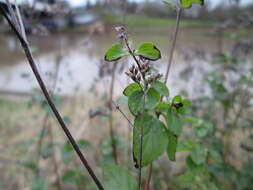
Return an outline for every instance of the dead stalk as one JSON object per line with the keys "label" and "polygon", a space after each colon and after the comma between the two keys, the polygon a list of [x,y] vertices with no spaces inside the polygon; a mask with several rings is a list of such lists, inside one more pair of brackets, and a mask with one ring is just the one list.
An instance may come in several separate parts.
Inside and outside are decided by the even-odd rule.
{"label": "dead stalk", "polygon": [[[13,31],[19,40],[21,44],[26,56],[30,66],[43,93],[49,105],[60,125],[65,134],[68,138],[75,151],[80,159],[82,163],[85,167],[95,183],[100,190],[104,190],[104,188],[99,180],[94,173],[92,169],[79,148],[75,140],[71,134],[61,116],[52,100],[48,91],[41,77],[40,73],[39,73],[32,54],[29,45],[24,38],[17,27],[17,22],[14,21],[18,19],[16,17],[10,18],[7,14],[2,6],[0,6],[1,13],[2,13],[5,18],[8,22]],[[11,6],[9,2],[7,0],[7,4]]]}

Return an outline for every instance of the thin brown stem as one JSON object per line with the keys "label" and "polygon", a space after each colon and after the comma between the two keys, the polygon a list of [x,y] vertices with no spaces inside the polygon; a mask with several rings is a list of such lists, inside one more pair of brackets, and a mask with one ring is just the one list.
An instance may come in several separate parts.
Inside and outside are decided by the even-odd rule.
{"label": "thin brown stem", "polygon": [[131,127],[135,127],[134,126],[130,120],[127,116],[115,102],[113,102],[113,103],[115,107],[122,115],[128,122]]}
{"label": "thin brown stem", "polygon": [[177,15],[176,26],[173,37],[172,44],[169,54],[169,59],[166,72],[165,77],[165,85],[167,82],[169,74],[173,59],[175,49],[176,45],[177,38],[178,34],[180,21],[182,13],[182,9],[180,6],[177,11]]}
{"label": "thin brown stem", "polygon": [[149,190],[150,188],[151,181],[152,177],[153,165],[152,162],[150,165],[149,163],[148,171],[148,175],[147,180],[145,186],[145,190]]}
{"label": "thin brown stem", "polygon": [[15,34],[19,40],[22,46],[30,66],[42,91],[49,105],[60,125],[65,134],[69,140],[75,151],[80,159],[82,163],[85,167],[95,183],[100,190],[104,190],[104,188],[99,180],[94,173],[92,169],[79,148],[75,140],[71,134],[61,116],[52,100],[46,87],[43,80],[42,79],[40,73],[39,73],[32,54],[29,46],[27,42],[26,42],[21,34],[11,19],[10,19],[2,6],[0,6],[0,9],[3,15],[8,22],[12,29]]}

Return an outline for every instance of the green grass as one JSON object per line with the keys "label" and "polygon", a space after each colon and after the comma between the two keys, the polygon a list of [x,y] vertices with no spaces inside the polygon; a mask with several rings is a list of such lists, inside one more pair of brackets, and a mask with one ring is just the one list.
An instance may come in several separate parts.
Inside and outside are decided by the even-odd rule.
{"label": "green grass", "polygon": [[[155,27],[162,27],[173,26],[176,24],[176,20],[172,18],[168,18],[152,17],[137,15],[128,15],[126,19],[126,20],[128,27],[132,28],[136,28]],[[212,22],[210,21],[204,21],[197,19],[183,19],[181,22],[181,26],[208,26],[212,25]],[[116,24],[120,22],[120,17],[112,15],[107,15],[105,18],[104,16],[105,22],[112,24]]]}

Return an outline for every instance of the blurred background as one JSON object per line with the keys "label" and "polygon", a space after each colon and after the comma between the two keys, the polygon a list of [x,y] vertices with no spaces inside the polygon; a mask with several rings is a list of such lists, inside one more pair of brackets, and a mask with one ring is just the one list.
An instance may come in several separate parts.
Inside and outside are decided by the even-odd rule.
{"label": "blurred background", "polygon": [[[165,74],[171,42],[176,22],[176,11],[159,0],[22,0],[18,2],[30,45],[40,72],[68,126],[97,173],[102,176],[102,164],[113,161],[112,150],[112,137],[116,139],[118,159],[124,166],[134,173],[131,149],[131,130],[124,118],[113,106],[114,101],[131,118],[122,92],[129,82],[124,73],[133,60],[125,59],[116,65],[104,62],[104,54],[111,45],[118,42],[115,26],[124,25],[127,30],[131,46],[136,49],[141,42],[153,42],[162,51],[162,59],[153,64],[154,68]],[[182,18],[172,67],[168,82],[171,97],[180,94],[191,100],[191,114],[201,119],[201,122],[212,125],[212,130],[203,135],[198,133],[196,138],[212,150],[215,158],[207,163],[211,178],[217,185],[218,189],[233,190],[253,190],[253,172],[252,153],[253,149],[252,88],[253,67],[252,63],[253,39],[253,0],[206,0],[204,6],[195,5],[190,9],[184,10]],[[0,15],[0,172],[0,189],[7,190],[85,189],[96,189],[89,177],[85,172],[55,120],[40,91],[19,43],[4,18]],[[154,166],[154,172],[151,187],[156,190],[177,189],[208,189],[208,184],[196,186],[187,185],[187,181],[177,177],[186,170],[185,153],[179,153],[177,162],[169,162],[167,156],[162,156]],[[194,126],[185,125],[183,138],[188,138],[194,135]],[[195,178],[192,183],[206,183],[204,179],[198,182]],[[5,0],[0,0],[0,5],[5,6]]]}

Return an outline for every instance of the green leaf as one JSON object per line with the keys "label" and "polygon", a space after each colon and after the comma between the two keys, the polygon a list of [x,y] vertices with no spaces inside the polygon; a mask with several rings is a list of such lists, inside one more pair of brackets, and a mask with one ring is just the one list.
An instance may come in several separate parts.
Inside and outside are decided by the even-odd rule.
{"label": "green leaf", "polygon": [[[142,91],[134,91],[134,92],[130,94],[128,101],[128,105],[130,110],[133,115],[137,115],[138,113],[142,111],[144,100],[144,92]],[[145,104],[145,109],[151,110],[149,109],[154,109],[158,103],[160,99],[160,95],[159,94],[154,88],[150,88],[147,93],[146,95]]]}
{"label": "green leaf", "polygon": [[174,9],[175,10],[176,10],[176,6],[175,3],[174,3],[169,0],[163,0],[163,3],[168,6]]}
{"label": "green leaf", "polygon": [[181,96],[180,95],[178,95],[176,96],[172,99],[173,104],[174,103],[182,103],[183,100]]}
{"label": "green leaf", "polygon": [[44,159],[46,159],[52,156],[52,155],[54,151],[54,147],[52,146],[55,146],[51,143],[47,144],[46,144],[42,146],[41,154]]}
{"label": "green leaf", "polygon": [[122,45],[118,44],[114,44],[106,53],[105,56],[105,60],[110,62],[118,60],[127,55],[128,55],[128,51],[123,49]]}
{"label": "green leaf", "polygon": [[142,91],[142,86],[141,88],[140,84],[136,83],[133,83],[129,85],[124,89],[123,94],[128,97],[134,92],[137,91]]}
{"label": "green leaf", "polygon": [[180,141],[178,144],[177,148],[177,152],[185,151],[189,151],[193,149],[193,147],[197,144],[193,141],[191,140],[188,140],[184,141]]}
{"label": "green leaf", "polygon": [[34,171],[37,169],[37,163],[36,162],[31,160],[26,160],[28,161],[22,161],[21,164],[23,166]]}
{"label": "green leaf", "polygon": [[178,137],[175,135],[173,135],[170,131],[168,135],[169,137],[169,141],[167,149],[167,154],[169,158],[171,161],[175,161],[176,159],[177,142]]}
{"label": "green leaf", "polygon": [[146,104],[145,107],[146,109],[150,109],[150,110],[155,108],[158,103],[160,99],[160,95],[154,88],[150,88],[147,93],[147,96],[145,104]]}
{"label": "green leaf", "polygon": [[208,151],[207,150],[204,146],[203,148],[203,145],[197,144],[196,147],[195,145],[191,151],[190,156],[194,163],[198,165],[203,164],[206,160]]}
{"label": "green leaf", "polygon": [[158,91],[161,95],[166,97],[169,96],[169,91],[165,83],[159,81],[155,81],[152,85],[153,88]]}
{"label": "green leaf", "polygon": [[196,179],[195,180],[195,175],[189,172],[183,174],[178,176],[177,179],[179,182],[179,183],[181,186],[189,188],[190,187],[195,183]]}
{"label": "green leaf", "polygon": [[193,162],[192,158],[188,155],[186,159],[186,162],[187,170],[196,175],[201,173],[205,173],[203,172],[205,171],[204,164],[198,165]]}
{"label": "green leaf", "polygon": [[135,51],[135,55],[136,55],[140,56],[149,60],[155,61],[161,58],[161,54],[159,49],[152,43],[148,42],[141,44],[139,48]]}
{"label": "green leaf", "polygon": [[175,134],[175,135],[180,136],[180,135],[182,131],[182,127],[183,123],[181,118],[179,114],[175,113],[172,109],[169,109],[167,113],[165,118],[166,120],[167,125],[169,130]]}
{"label": "green leaf", "polygon": [[137,91],[133,92],[129,97],[128,102],[129,109],[133,115],[137,115],[142,109],[143,104],[144,92],[142,91]]}
{"label": "green leaf", "polygon": [[181,7],[184,8],[191,8],[192,4],[192,1],[190,0],[181,0]]}
{"label": "green leaf", "polygon": [[68,183],[77,184],[81,184],[81,183],[86,181],[86,179],[82,172],[80,172],[80,170],[75,169],[71,169],[66,171],[65,172],[62,178],[63,181]]}
{"label": "green leaf", "polygon": [[204,5],[204,0],[191,0],[192,4],[193,3]]}
{"label": "green leaf", "polygon": [[103,167],[103,174],[104,182],[104,186],[106,190],[136,190],[137,188],[137,183],[136,179],[132,176],[125,170],[117,166],[112,164],[108,164]]}
{"label": "green leaf", "polygon": [[141,131],[142,123],[142,118],[143,120],[143,126],[144,130],[143,131],[142,160],[142,167],[147,165],[158,158],[160,156],[164,153],[167,147],[168,143],[168,136],[166,131],[165,126],[161,121],[145,112],[144,119],[140,116],[135,119],[133,134],[133,148],[134,156],[138,161],[139,159],[139,143]]}
{"label": "green leaf", "polygon": [[80,149],[83,149],[89,147],[90,145],[89,141],[82,139],[81,139],[77,141],[77,143]]}
{"label": "green leaf", "polygon": [[160,102],[156,107],[156,111],[161,113],[165,113],[163,112],[167,113],[170,107],[171,106],[169,102],[167,102],[163,101],[165,102]]}
{"label": "green leaf", "polygon": [[33,177],[29,185],[31,189],[32,190],[46,190],[48,189],[48,185],[45,178],[41,176],[40,176],[37,175]]}
{"label": "green leaf", "polygon": [[212,132],[213,130],[213,125],[211,123],[207,122],[205,122],[203,121],[202,125],[198,126],[194,128],[196,136],[200,138],[202,138],[206,136],[207,134]]}
{"label": "green leaf", "polygon": [[204,5],[204,0],[181,0],[181,7],[184,8],[191,8],[192,4],[194,3],[202,5]]}

